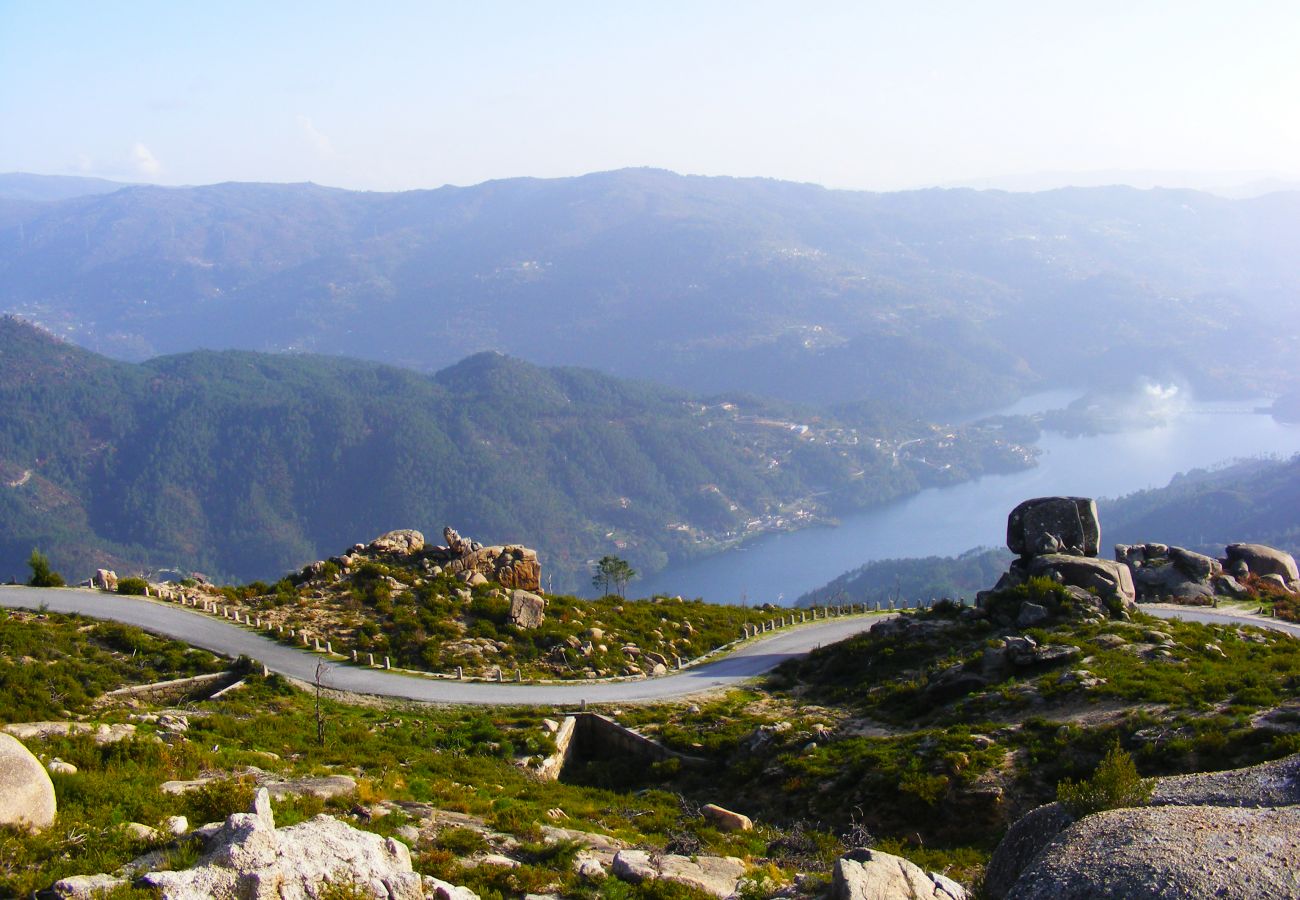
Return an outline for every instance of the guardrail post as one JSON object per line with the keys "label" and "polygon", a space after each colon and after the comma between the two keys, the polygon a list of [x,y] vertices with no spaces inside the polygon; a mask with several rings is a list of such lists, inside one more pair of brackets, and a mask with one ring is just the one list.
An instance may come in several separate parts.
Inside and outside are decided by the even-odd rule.
{"label": "guardrail post", "polygon": [[384,666],[385,670],[391,669],[390,657],[386,656],[384,658]]}

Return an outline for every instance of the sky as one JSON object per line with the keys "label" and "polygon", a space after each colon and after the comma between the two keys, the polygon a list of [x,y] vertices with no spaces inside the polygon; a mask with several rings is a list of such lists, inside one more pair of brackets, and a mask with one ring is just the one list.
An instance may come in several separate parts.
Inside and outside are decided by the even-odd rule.
{"label": "sky", "polygon": [[557,177],[638,165],[694,174],[773,177],[843,188],[880,190],[1004,180],[1081,181],[1300,179],[1300,3],[1184,0],[1079,2],[987,0],[609,2],[264,2],[0,0],[0,169],[170,184],[240,181],[314,182],[355,189],[402,190],[520,176]]}

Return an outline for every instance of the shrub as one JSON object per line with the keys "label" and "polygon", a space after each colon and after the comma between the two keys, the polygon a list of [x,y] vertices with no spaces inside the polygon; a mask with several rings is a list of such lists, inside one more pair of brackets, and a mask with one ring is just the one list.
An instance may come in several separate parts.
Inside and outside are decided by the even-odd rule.
{"label": "shrub", "polygon": [[28,585],[33,587],[63,587],[65,583],[61,575],[51,569],[49,561],[39,550],[33,549],[27,563],[33,572]]}
{"label": "shrub", "polygon": [[147,583],[143,578],[135,577],[128,577],[119,580],[117,590],[118,594],[129,595],[145,595],[147,592]]}
{"label": "shrub", "polygon": [[1077,783],[1068,778],[1058,784],[1057,799],[1076,819],[1101,811],[1143,805],[1150,800],[1155,788],[1155,780],[1140,778],[1132,757],[1116,742],[1106,754],[1091,778]]}

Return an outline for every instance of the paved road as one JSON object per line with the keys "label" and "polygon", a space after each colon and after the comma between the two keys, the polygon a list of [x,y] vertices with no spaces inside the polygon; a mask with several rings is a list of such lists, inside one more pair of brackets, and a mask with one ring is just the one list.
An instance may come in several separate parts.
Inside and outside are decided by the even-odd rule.
{"label": "paved road", "polygon": [[[783,630],[749,644],[722,659],[658,678],[615,682],[577,682],[549,685],[479,683],[418,677],[344,664],[333,666],[322,683],[331,688],[359,693],[452,704],[521,705],[575,705],[584,700],[597,704],[665,700],[738,685],[820,645],[838,641],[868,628],[882,617],[856,616],[815,622]],[[0,585],[0,606],[36,609],[44,605],[50,612],[75,613],[131,624],[227,656],[245,655],[264,664],[272,671],[304,681],[313,681],[320,656],[288,647],[232,623],[173,604],[82,589],[44,589]]]}
{"label": "paved road", "polygon": [[[617,682],[578,682],[549,685],[475,683],[426,678],[349,665],[332,666],[323,683],[337,690],[439,703],[493,705],[575,705],[584,700],[594,703],[621,703],[665,700],[736,686],[822,644],[833,643],[857,633],[884,617],[859,616],[819,621],[781,631],[751,643],[724,658],[660,678]],[[82,589],[42,589],[0,585],[0,606],[74,613],[126,623],[231,657],[243,655],[263,663],[272,671],[307,682],[314,680],[317,662],[323,657],[280,644],[246,628],[173,604]],[[1246,624],[1272,628],[1300,638],[1300,625],[1232,613],[1149,604],[1143,610],[1158,616],[1219,624]]]}

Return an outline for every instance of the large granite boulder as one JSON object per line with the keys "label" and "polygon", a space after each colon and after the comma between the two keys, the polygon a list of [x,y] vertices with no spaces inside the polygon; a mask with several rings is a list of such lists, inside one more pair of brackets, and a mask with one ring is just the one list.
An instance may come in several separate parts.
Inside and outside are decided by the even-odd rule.
{"label": "large granite boulder", "polygon": [[1100,528],[1095,500],[1089,498],[1075,497],[1046,497],[1023,501],[1009,514],[1007,529],[1007,546],[1013,552],[1025,557],[1048,553],[1061,553],[1090,557],[1097,556],[1100,543]]}
{"label": "large granite boulder", "polygon": [[373,540],[366,548],[366,552],[373,555],[382,555],[405,556],[420,552],[425,547],[425,538],[421,532],[411,529],[402,529],[388,532]]}
{"label": "large granite boulder", "polygon": [[1245,565],[1250,573],[1259,576],[1273,574],[1279,576],[1289,585],[1300,581],[1300,576],[1295,559],[1291,554],[1264,545],[1245,543],[1237,543],[1226,546],[1226,556],[1230,564],[1239,561]]}
{"label": "large granite boulder", "polygon": [[[1076,868],[1103,868],[1114,849],[1098,843],[1104,840],[1128,840],[1123,829],[1164,828],[1169,842],[1145,848],[1150,857],[1147,880],[1170,885],[1168,897],[1222,896],[1300,896],[1293,887],[1292,893],[1194,893],[1201,888],[1183,890],[1179,867],[1190,859],[1194,868],[1205,863],[1194,856],[1204,850],[1197,835],[1187,834],[1186,854],[1179,848],[1177,828],[1192,824],[1198,828],[1227,828],[1240,833],[1252,814],[1272,814],[1279,809],[1300,810],[1300,754],[1242,769],[1158,778],[1148,807],[1188,807],[1199,811],[1189,816],[1123,818],[1113,815],[1150,810],[1119,810],[1103,814],[1114,818],[1100,833],[1088,828],[1071,837],[1075,830],[1099,816],[1089,816],[1078,822],[1057,802],[1036,808],[1013,824],[995,851],[986,870],[985,892],[989,898],[1057,896],[1048,885],[1051,879],[1077,880]],[[1079,894],[1063,881],[1055,887],[1063,897],[1122,897],[1100,881],[1083,879]],[[1118,854],[1127,870],[1119,890],[1130,890],[1129,878],[1141,867],[1141,857],[1129,858]],[[1264,867],[1295,869],[1286,854],[1254,861]],[[1020,893],[1020,881],[1032,869],[1037,870],[1032,893]],[[1215,815],[1228,809],[1250,810],[1243,822]],[[1276,825],[1276,816],[1266,815],[1260,820],[1266,830]],[[1215,853],[1224,860],[1236,851]],[[1131,896],[1162,896],[1139,891]],[[1070,854],[1070,859],[1062,862],[1062,854]],[[1195,871],[1186,877],[1199,877]]]}
{"label": "large granite boulder", "polygon": [[1231,587],[1219,584],[1224,577],[1223,568],[1218,560],[1180,547],[1154,543],[1132,545],[1116,544],[1115,559],[1129,568],[1139,600],[1155,601],[1168,598],[1185,599],[1209,599],[1221,592],[1227,592]]}
{"label": "large granite boulder", "polygon": [[938,873],[927,872],[903,858],[875,850],[860,848],[851,851],[838,859],[834,866],[831,894],[832,900],[932,900],[967,900],[967,891],[954,881]]}
{"label": "large granite boulder", "polygon": [[1104,601],[1117,602],[1127,608],[1135,602],[1136,596],[1132,577],[1129,568],[1123,564],[1114,561],[1063,554],[1046,554],[1032,557],[1027,568],[1028,575],[1058,578],[1062,583],[1093,592]]}
{"label": "large granite boulder", "polygon": [[113,570],[103,569],[97,569],[91,580],[91,586],[104,591],[115,592],[118,587],[118,578],[116,574]]}
{"label": "large granite boulder", "polygon": [[158,891],[163,900],[241,900],[317,900],[326,884],[351,884],[379,900],[425,900],[424,880],[413,870],[409,850],[401,841],[357,830],[323,813],[308,821],[282,829],[276,829],[266,792],[260,790],[252,812],[232,814],[208,842],[204,856],[191,868],[175,871],[154,871],[141,876],[144,884]]}
{"label": "large granite boulder", "polygon": [[1112,810],[1088,816],[1064,831],[1039,854],[1006,895],[1009,900],[1126,900],[1180,898],[1275,898],[1300,896],[1300,808],[1243,809],[1206,806],[1172,806]]}
{"label": "large granite boulder", "polygon": [[0,825],[11,825],[41,831],[53,824],[56,812],[56,798],[53,784],[44,766],[23,744],[11,735],[0,732]]}
{"label": "large granite boulder", "polygon": [[511,592],[511,602],[509,614],[509,619],[511,623],[523,628],[532,629],[540,627],[544,620],[545,602],[543,598],[525,590],[516,589]]}

